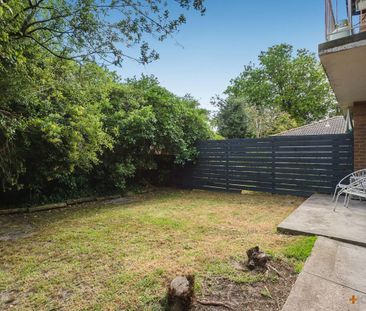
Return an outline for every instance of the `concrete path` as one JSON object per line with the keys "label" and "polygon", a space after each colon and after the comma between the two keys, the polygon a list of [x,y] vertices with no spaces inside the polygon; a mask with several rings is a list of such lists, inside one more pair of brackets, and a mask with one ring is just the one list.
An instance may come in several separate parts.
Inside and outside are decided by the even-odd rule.
{"label": "concrete path", "polygon": [[362,311],[366,310],[366,248],[345,243],[322,237],[318,237],[318,239],[314,246],[313,250],[297,280],[282,310],[283,311],[320,311],[324,310],[335,311],[341,311],[345,310],[356,311]]}
{"label": "concrete path", "polygon": [[[343,206],[343,200],[340,200],[336,212],[333,212],[334,204],[330,195],[314,194],[301,205],[288,217],[278,226],[278,230],[285,233],[318,235],[335,239],[345,242],[366,247],[366,202],[352,200],[348,209]],[[366,256],[364,260],[366,266]]]}

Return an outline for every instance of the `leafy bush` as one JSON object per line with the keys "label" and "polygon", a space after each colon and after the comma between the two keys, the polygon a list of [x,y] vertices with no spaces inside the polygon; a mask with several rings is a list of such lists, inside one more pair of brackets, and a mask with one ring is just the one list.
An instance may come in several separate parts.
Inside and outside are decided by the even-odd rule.
{"label": "leafy bush", "polygon": [[156,157],[170,155],[175,163],[181,165],[195,157],[196,151],[193,144],[198,140],[210,137],[211,133],[208,122],[207,112],[199,108],[197,102],[189,96],[183,98],[176,96],[159,85],[158,81],[152,77],[144,77],[121,83],[115,75],[107,70],[91,63],[80,66],[74,62],[46,57],[40,60],[16,66],[13,70],[4,71],[0,78],[0,88],[7,91],[0,94],[0,139],[2,148],[0,148],[0,177],[3,195],[10,191],[21,190],[34,198],[39,198],[43,195],[69,196],[84,193],[124,191],[129,182],[139,182],[143,177],[145,172],[159,169]]}

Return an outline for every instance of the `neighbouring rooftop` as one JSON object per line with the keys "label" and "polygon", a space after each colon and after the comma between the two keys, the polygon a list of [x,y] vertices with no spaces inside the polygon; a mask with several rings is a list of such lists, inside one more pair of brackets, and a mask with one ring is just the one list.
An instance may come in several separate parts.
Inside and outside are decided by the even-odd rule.
{"label": "neighbouring rooftop", "polygon": [[331,118],[330,118],[309,124],[283,132],[276,136],[294,136],[315,135],[341,134],[347,133],[351,129],[347,123],[346,119],[342,116],[336,116]]}

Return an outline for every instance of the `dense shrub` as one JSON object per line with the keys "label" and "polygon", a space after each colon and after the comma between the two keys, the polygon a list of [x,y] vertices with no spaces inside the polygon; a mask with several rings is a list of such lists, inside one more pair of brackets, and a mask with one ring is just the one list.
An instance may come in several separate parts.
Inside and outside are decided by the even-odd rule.
{"label": "dense shrub", "polygon": [[52,197],[73,196],[93,192],[124,191],[129,184],[141,182],[147,171],[159,170],[157,156],[168,156],[174,163],[182,165],[195,156],[194,144],[197,140],[207,138],[211,135],[206,111],[199,108],[197,102],[189,96],[183,98],[176,96],[161,86],[155,78],[151,77],[130,80],[124,83],[120,82],[116,75],[92,63],[81,65],[74,62],[49,57],[39,58],[35,61],[19,64],[11,68],[3,69],[0,78],[0,128],[0,166],[1,194],[3,198],[8,194],[22,194],[37,200],[47,195]]}

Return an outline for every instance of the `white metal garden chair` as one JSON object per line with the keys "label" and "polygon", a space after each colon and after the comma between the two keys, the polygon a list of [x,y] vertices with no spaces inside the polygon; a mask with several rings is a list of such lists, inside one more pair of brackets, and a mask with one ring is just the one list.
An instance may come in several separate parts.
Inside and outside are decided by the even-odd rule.
{"label": "white metal garden chair", "polygon": [[[357,179],[360,178],[366,177],[366,169],[362,169],[358,170],[349,174],[340,180],[335,189],[333,197],[333,201],[336,199],[337,193],[341,190],[345,188],[351,183]],[[346,182],[349,181],[348,183]]]}
{"label": "white metal garden chair", "polygon": [[359,177],[353,180],[350,184],[346,185],[337,193],[335,202],[334,211],[336,210],[337,205],[339,198],[341,195],[345,195],[344,202],[344,206],[348,208],[350,200],[352,197],[356,197],[360,199],[366,199],[366,176],[362,177]]}

